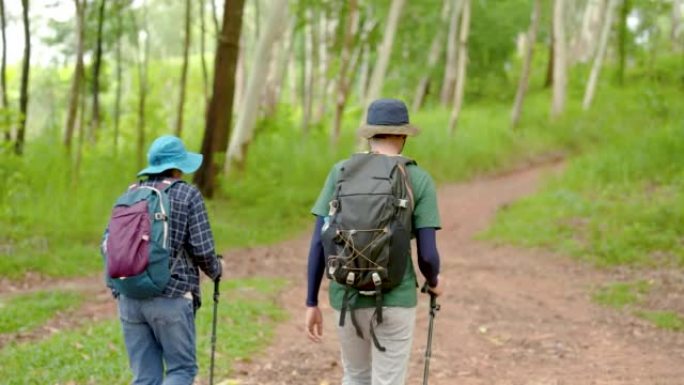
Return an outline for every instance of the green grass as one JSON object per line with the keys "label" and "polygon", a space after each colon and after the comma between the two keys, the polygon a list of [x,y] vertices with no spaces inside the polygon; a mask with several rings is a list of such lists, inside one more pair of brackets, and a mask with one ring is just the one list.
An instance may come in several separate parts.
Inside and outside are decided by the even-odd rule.
{"label": "green grass", "polygon": [[25,332],[44,323],[58,312],[74,309],[84,301],[83,295],[79,293],[71,291],[52,291],[48,292],[43,291],[34,293],[9,296],[11,297],[0,298],[0,334],[7,333]]}
{"label": "green grass", "polygon": [[617,282],[605,285],[594,292],[591,298],[597,303],[606,306],[618,309],[621,309],[629,305],[636,305],[641,299],[641,298],[649,292],[650,286],[646,281],[639,281],[634,283],[626,282]]}
{"label": "green grass", "polygon": [[648,104],[634,105],[632,109],[622,108],[623,112],[606,130],[618,130],[623,133],[606,142],[598,142],[592,151],[571,161],[563,175],[551,181],[539,193],[500,210],[493,226],[484,234],[484,238],[525,246],[543,247],[560,251],[603,265],[684,265],[684,246],[680,236],[684,231],[684,170],[681,166],[684,162],[684,127],[680,124],[684,117],[680,91],[671,91],[660,94],[664,104],[652,109]]}
{"label": "green grass", "polygon": [[668,311],[640,311],[636,313],[639,317],[649,321],[657,327],[668,330],[675,331],[684,331],[684,318],[680,315],[674,312]]}
{"label": "green grass", "polygon": [[[115,319],[86,326],[75,330],[63,331],[40,341],[14,344],[0,350],[0,377],[6,380],[7,385],[70,383],[77,384],[127,384],[131,379],[119,323]],[[283,285],[282,281],[253,278],[248,280],[233,280],[225,282],[219,302],[219,311],[216,368],[217,379],[230,374],[231,362],[237,359],[248,358],[268,343],[273,333],[273,328],[276,322],[283,319],[285,313],[273,302],[273,296]],[[197,348],[200,371],[198,377],[208,377],[212,312],[212,287],[208,285],[203,288],[204,305],[197,314]]]}

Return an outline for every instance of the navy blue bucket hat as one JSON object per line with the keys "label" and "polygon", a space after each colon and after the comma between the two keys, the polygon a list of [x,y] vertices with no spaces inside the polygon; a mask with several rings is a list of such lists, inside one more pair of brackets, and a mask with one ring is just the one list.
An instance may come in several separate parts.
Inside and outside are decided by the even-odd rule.
{"label": "navy blue bucket hat", "polygon": [[414,136],[420,134],[420,129],[410,124],[407,107],[403,101],[395,99],[379,99],[372,102],[368,108],[366,123],[359,128],[358,132],[358,136],[368,139],[378,134]]}
{"label": "navy blue bucket hat", "polygon": [[201,166],[203,159],[203,154],[188,152],[180,138],[169,135],[158,137],[152,144],[148,152],[148,161],[149,165],[138,173],[138,176],[153,174],[158,174],[170,169],[177,169],[187,174],[193,173]]}

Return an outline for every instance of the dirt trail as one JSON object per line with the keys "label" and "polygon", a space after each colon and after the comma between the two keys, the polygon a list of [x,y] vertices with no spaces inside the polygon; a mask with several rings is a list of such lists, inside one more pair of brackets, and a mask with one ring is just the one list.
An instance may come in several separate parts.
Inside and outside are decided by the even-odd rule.
{"label": "dirt trail", "polygon": [[[542,176],[559,168],[559,166],[533,168],[504,175],[441,188],[438,194],[444,229],[437,234],[447,292],[440,300],[442,307],[436,323],[430,381],[431,385],[543,385],[603,385],[624,384],[665,385],[684,384],[684,367],[680,366],[684,352],[683,334],[658,330],[627,314],[601,308],[590,301],[590,289],[610,279],[610,274],[559,256],[543,252],[496,246],[472,238],[476,233],[486,228],[498,208],[535,191]],[[320,297],[324,314],[324,343],[310,343],[303,333],[305,286],[305,269],[308,239],[304,237],[275,246],[236,251],[226,255],[230,265],[242,266],[235,276],[253,275],[284,276],[294,282],[279,299],[290,315],[290,319],[279,326],[273,344],[250,362],[234,363],[234,378],[241,384],[279,385],[284,384],[318,385],[339,383],[341,374],[334,319],[328,306],[324,287]],[[418,384],[422,382],[423,359],[427,328],[427,298],[420,299],[408,384]],[[274,265],[276,260],[288,262]]]}

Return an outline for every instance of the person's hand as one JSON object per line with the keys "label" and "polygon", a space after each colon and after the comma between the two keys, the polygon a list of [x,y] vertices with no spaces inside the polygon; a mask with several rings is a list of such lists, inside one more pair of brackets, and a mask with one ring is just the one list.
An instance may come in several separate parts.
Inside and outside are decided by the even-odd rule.
{"label": "person's hand", "polygon": [[219,273],[214,280],[215,281],[220,281],[222,277],[223,273],[224,265],[223,256],[219,254],[217,254],[217,258],[219,267]]}
{"label": "person's hand", "polygon": [[427,290],[432,294],[438,297],[443,294],[444,290],[444,283],[441,277],[439,275],[437,278],[437,284],[435,287],[427,286]]}
{"label": "person's hand", "polygon": [[312,307],[307,307],[306,311],[305,322],[305,326],[307,335],[310,340],[314,342],[321,342],[322,338],[323,326],[323,321],[322,314],[318,306]]}

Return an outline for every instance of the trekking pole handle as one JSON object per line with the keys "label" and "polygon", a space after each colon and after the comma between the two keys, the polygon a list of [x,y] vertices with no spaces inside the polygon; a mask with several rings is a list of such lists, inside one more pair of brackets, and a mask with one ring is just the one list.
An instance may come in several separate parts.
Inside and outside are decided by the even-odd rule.
{"label": "trekking pole handle", "polygon": [[430,297],[430,305],[431,311],[435,312],[440,310],[440,306],[437,302],[437,297],[433,292],[428,289],[430,288],[426,280],[426,282],[421,289],[422,294],[423,293],[427,293]]}

